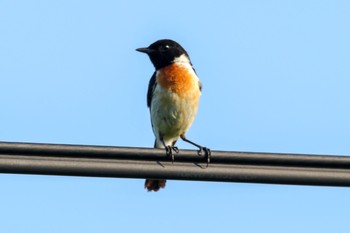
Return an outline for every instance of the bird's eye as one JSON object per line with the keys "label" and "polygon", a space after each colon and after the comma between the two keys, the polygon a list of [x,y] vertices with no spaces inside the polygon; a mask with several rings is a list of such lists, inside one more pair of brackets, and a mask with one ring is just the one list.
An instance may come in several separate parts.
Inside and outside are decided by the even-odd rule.
{"label": "bird's eye", "polygon": [[170,47],[169,45],[163,45],[165,46],[161,46],[160,49],[161,51],[165,51],[171,48]]}

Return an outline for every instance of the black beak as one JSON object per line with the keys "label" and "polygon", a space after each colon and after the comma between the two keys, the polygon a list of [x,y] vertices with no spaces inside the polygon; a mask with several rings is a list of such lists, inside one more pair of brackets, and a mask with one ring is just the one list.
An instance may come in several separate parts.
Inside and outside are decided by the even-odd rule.
{"label": "black beak", "polygon": [[147,48],[137,48],[136,51],[148,54],[152,52],[154,50],[149,48],[145,47]]}

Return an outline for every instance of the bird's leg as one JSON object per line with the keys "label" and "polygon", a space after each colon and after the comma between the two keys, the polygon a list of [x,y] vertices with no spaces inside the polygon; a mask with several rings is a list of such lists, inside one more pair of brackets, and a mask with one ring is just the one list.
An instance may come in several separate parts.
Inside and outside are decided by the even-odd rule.
{"label": "bird's leg", "polygon": [[163,137],[160,137],[160,140],[164,147],[166,151],[166,155],[170,157],[171,157],[172,161],[173,164],[174,162],[174,153],[172,152],[178,153],[179,151],[178,147],[174,146],[166,145],[163,139]]}
{"label": "bird's leg", "polygon": [[183,133],[181,136],[180,134],[181,139],[186,142],[191,144],[196,147],[199,148],[198,153],[198,155],[202,156],[202,152],[204,152],[207,159],[207,168],[210,162],[211,156],[211,150],[209,148],[201,146],[187,139]]}

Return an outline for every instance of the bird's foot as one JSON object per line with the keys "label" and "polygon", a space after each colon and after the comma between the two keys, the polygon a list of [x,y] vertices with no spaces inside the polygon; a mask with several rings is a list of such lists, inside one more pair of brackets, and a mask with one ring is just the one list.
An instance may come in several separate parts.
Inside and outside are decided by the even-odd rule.
{"label": "bird's foot", "polygon": [[203,156],[204,155],[206,157],[207,161],[207,166],[205,167],[208,167],[211,159],[211,150],[209,148],[205,147],[199,147],[198,154],[199,156]]}
{"label": "bird's foot", "polygon": [[170,157],[171,157],[172,161],[173,164],[174,162],[174,152],[177,153],[179,153],[179,151],[178,147],[174,146],[167,146],[165,147],[166,153],[166,155]]}

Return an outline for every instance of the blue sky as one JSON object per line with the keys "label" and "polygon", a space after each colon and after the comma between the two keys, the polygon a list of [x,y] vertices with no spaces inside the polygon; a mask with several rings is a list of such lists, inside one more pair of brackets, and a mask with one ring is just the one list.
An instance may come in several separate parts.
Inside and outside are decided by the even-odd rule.
{"label": "blue sky", "polygon": [[[145,98],[149,79],[154,69],[146,56],[136,52],[135,48],[146,46],[158,39],[169,38],[178,41],[188,52],[204,87],[197,119],[187,134],[188,138],[216,150],[350,155],[350,110],[349,106],[350,92],[350,1],[217,1],[213,2],[183,1],[170,2],[160,1],[0,1],[0,107],[0,141],[57,143],[98,145],[152,147],[154,139]],[[0,203],[0,231],[9,233],[74,232],[261,232],[349,232],[348,217],[350,213],[350,189],[320,187],[178,181],[168,181],[167,188],[157,193],[147,193],[143,188],[144,180],[20,175],[1,174],[0,179],[1,186]],[[179,148],[192,148],[180,141]]]}

